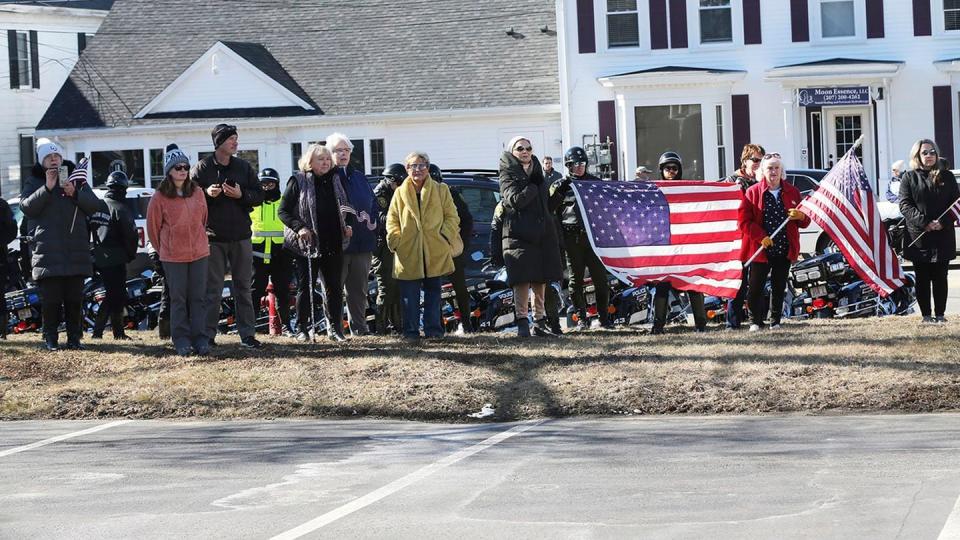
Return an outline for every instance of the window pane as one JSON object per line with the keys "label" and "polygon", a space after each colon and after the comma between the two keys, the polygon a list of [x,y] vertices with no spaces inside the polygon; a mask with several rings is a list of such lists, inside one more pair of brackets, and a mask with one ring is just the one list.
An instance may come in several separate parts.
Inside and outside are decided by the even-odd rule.
{"label": "window pane", "polygon": [[619,47],[632,47],[639,46],[639,21],[636,13],[616,15],[608,15],[608,45],[610,48]]}
{"label": "window pane", "polygon": [[464,186],[457,187],[463,197],[470,211],[475,223],[491,223],[494,211],[499,199],[499,192],[492,189]]}
{"label": "window pane", "polygon": [[700,105],[671,105],[667,106],[637,107],[635,108],[638,166],[643,165],[654,171],[658,170],[659,156],[664,152],[670,150],[679,153],[683,162],[683,179],[704,179],[703,158],[702,116]]}
{"label": "window pane", "polygon": [[30,64],[30,44],[27,33],[17,33],[17,46],[18,60],[19,82],[21,87],[28,87],[32,86],[32,82],[31,78],[32,72]]}
{"label": "window pane", "polygon": [[164,162],[164,149],[150,149],[150,160],[151,180],[154,186],[159,185],[159,182],[163,180],[164,176],[163,172]]}
{"label": "window pane", "polygon": [[945,29],[949,31],[954,30],[960,30],[960,0],[944,0],[944,9]]}
{"label": "window pane", "polygon": [[728,7],[721,9],[704,9],[700,11],[701,41],[703,43],[728,42],[732,41],[732,28],[731,11]]}
{"label": "window pane", "polygon": [[248,162],[258,175],[261,168],[259,161],[259,154],[257,150],[241,150],[237,152],[236,156]]}
{"label": "window pane", "polygon": [[354,146],[354,147],[351,153],[350,166],[362,172],[365,172],[365,160],[364,139],[352,139],[351,142]]}
{"label": "window pane", "polygon": [[291,171],[295,173],[299,170],[298,166],[298,162],[302,154],[302,143],[291,143]]}
{"label": "window pane", "polygon": [[821,7],[822,37],[826,38],[835,37],[846,37],[855,35],[854,1],[829,2],[822,2]]}
{"label": "window pane", "polygon": [[637,11],[637,4],[636,0],[607,0],[607,12]]}
{"label": "window pane", "polygon": [[370,158],[371,166],[371,175],[380,175],[385,167],[384,143],[384,139],[370,139],[370,150],[371,154]]}
{"label": "window pane", "polygon": [[130,150],[91,152],[91,160],[93,187],[102,186],[109,174],[114,171],[122,171],[127,175],[131,185],[136,186],[144,186],[143,172],[144,168],[144,153],[142,149]]}

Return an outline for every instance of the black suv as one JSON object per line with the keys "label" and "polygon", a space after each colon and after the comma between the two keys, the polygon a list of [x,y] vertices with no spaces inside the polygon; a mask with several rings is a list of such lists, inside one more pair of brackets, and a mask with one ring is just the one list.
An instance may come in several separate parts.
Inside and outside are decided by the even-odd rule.
{"label": "black suv", "polygon": [[[486,279],[490,277],[483,272],[484,264],[490,259],[490,233],[493,214],[500,197],[498,178],[498,172],[494,170],[470,169],[452,169],[443,171],[444,182],[454,191],[458,191],[466,202],[474,221],[473,232],[468,246],[463,246],[468,260],[466,275],[467,281]],[[383,177],[373,176],[368,178],[372,187],[377,185]]]}

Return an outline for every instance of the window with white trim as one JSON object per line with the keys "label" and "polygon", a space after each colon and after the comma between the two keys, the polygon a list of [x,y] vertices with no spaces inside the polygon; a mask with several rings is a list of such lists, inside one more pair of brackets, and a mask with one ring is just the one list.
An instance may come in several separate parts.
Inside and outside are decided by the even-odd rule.
{"label": "window with white trim", "polygon": [[856,37],[856,23],[855,4],[854,0],[820,0],[820,9],[821,38]]}
{"label": "window with white trim", "polygon": [[960,0],[943,0],[944,28],[947,31],[955,31],[960,30]]}
{"label": "window with white trim", "polygon": [[719,43],[732,42],[733,37],[732,9],[730,0],[700,0],[699,7],[700,39],[701,43]]}
{"label": "window with white trim", "polygon": [[28,32],[16,32],[16,47],[17,59],[16,57],[19,79],[20,88],[28,88],[32,87],[31,45]]}
{"label": "window with white trim", "polygon": [[607,35],[609,48],[628,47],[639,47],[639,24],[637,0],[607,0]]}

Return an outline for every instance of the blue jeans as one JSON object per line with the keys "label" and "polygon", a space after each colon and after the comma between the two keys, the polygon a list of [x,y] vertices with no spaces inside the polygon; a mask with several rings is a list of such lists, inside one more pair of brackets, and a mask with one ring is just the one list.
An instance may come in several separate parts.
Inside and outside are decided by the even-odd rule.
{"label": "blue jeans", "polygon": [[420,315],[420,294],[422,289],[424,295],[423,308],[424,333],[425,337],[442,337],[445,333],[440,321],[441,309],[440,305],[441,295],[441,277],[435,277],[418,280],[396,280],[399,285],[402,309],[402,316],[403,332],[405,337],[419,337]]}

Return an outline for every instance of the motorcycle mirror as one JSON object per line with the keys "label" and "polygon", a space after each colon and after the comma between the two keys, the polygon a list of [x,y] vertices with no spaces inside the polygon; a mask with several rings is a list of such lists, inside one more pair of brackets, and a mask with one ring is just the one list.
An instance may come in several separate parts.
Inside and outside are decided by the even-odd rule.
{"label": "motorcycle mirror", "polygon": [[471,254],[471,259],[476,262],[482,260],[484,257],[482,252],[480,251],[476,251],[472,253]]}

